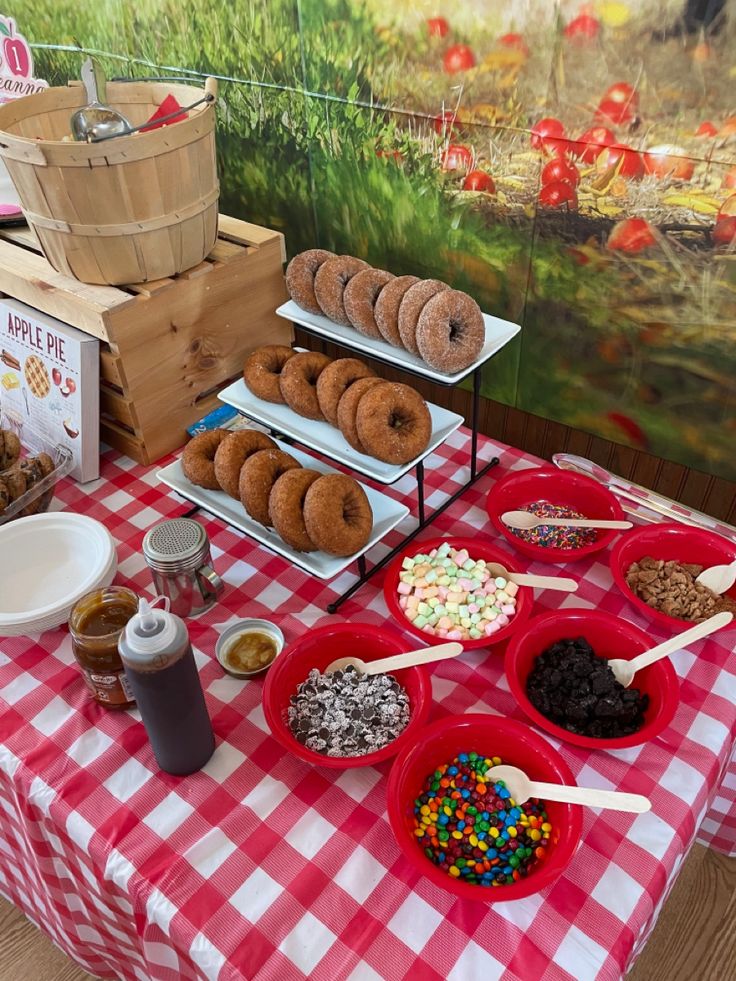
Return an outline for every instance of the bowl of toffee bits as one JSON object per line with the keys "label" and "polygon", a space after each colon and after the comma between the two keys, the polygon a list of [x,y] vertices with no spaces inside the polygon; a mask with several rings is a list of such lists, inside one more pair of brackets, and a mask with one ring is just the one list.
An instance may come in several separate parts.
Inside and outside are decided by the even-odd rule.
{"label": "bowl of toffee bits", "polygon": [[338,658],[353,656],[367,662],[405,652],[413,647],[397,630],[365,624],[336,623],[309,630],[278,657],[267,674],[263,692],[264,715],[274,737],[297,757],[315,765],[341,769],[373,765],[393,756],[415,737],[417,731],[425,724],[431,706],[431,687],[426,668],[415,666],[387,674],[363,675],[351,668],[327,674],[324,669]]}
{"label": "bowl of toffee bits", "polygon": [[635,625],[604,611],[570,609],[556,611],[531,619],[522,633],[512,638],[505,654],[505,668],[510,690],[529,719],[556,738],[590,749],[619,749],[641,744],[652,739],[665,729],[672,719],[679,699],[679,682],[670,658],[665,658],[637,672],[630,687],[625,690],[616,679],[605,661],[616,658],[629,660],[653,646],[657,642]]}
{"label": "bowl of toffee bits", "polygon": [[670,630],[682,630],[715,614],[724,611],[736,612],[736,585],[720,597],[694,581],[701,571],[711,566],[730,563],[736,559],[736,545],[710,531],[674,523],[664,523],[628,531],[615,545],[610,555],[610,567],[615,582],[631,604],[650,619]]}

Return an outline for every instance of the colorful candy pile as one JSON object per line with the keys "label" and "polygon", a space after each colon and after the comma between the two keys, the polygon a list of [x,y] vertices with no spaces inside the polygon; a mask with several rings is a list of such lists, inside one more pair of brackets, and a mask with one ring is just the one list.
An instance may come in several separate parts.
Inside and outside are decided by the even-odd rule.
{"label": "colorful candy pile", "polygon": [[421,794],[415,801],[415,837],[429,859],[453,877],[484,886],[502,886],[526,877],[545,857],[552,829],[543,802],[533,798],[520,806],[515,803],[503,781],[487,782],[484,778],[488,769],[503,762],[497,757],[484,757],[471,752],[460,754],[448,764],[443,764],[427,777]]}
{"label": "colorful candy pile", "polygon": [[[597,538],[597,530],[586,528],[573,528],[545,525],[540,525],[532,529],[509,529],[512,534],[526,542],[546,548],[577,549],[595,542]],[[587,516],[569,507],[555,504],[543,500],[528,504],[518,509],[531,513],[539,517],[585,519]]]}
{"label": "colorful candy pile", "polygon": [[519,587],[502,576],[494,577],[484,560],[471,559],[466,549],[457,550],[444,543],[429,553],[404,558],[397,588],[400,605],[407,619],[426,633],[450,640],[470,640],[490,636],[508,624],[516,611],[516,597]]}

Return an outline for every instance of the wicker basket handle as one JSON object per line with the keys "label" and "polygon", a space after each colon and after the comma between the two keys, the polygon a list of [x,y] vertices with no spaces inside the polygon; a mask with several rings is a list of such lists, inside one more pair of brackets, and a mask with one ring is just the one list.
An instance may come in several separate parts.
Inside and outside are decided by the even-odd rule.
{"label": "wicker basket handle", "polygon": [[218,82],[217,78],[209,76],[206,79],[204,88],[205,96],[209,98],[213,101],[217,100],[218,90]]}
{"label": "wicker basket handle", "polygon": [[0,131],[0,156],[11,159],[42,166],[48,166],[48,161],[45,155],[40,141],[12,137],[9,133]]}

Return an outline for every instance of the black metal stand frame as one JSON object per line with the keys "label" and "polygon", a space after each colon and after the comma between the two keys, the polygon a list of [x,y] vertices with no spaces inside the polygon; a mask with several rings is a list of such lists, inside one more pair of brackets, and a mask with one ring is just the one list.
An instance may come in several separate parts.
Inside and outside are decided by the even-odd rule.
{"label": "black metal stand frame", "polygon": [[[477,454],[481,371],[484,364],[479,364],[472,371],[472,399],[470,473],[469,479],[440,505],[427,515],[425,501],[425,480],[424,463],[421,459],[414,468],[417,486],[417,510],[418,522],[415,528],[395,547],[380,560],[368,568],[364,554],[356,558],[357,578],[352,585],[326,607],[326,611],[332,614],[373,576],[387,565],[413,540],[440,515],[446,510],[469,488],[500,462],[495,456],[479,469]],[[398,366],[371,351],[368,356],[394,367]],[[425,375],[401,365],[399,370],[426,379]],[[324,337],[312,331],[303,324],[298,324],[299,329],[306,331],[323,341]],[[270,430],[284,442],[300,442],[275,431]],[[195,504],[183,517],[190,517],[202,508]],[[453,383],[446,383],[436,379],[436,383],[450,388]]]}

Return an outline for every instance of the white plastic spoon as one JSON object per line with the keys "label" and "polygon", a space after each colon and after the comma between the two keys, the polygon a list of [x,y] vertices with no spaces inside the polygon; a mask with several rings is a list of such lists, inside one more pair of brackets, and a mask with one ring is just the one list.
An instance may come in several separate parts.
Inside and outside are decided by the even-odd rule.
{"label": "white plastic spoon", "polygon": [[549,526],[584,528],[617,529],[628,529],[634,526],[632,522],[623,520],[587,519],[578,519],[551,517],[541,517],[524,510],[503,512],[500,519],[510,528],[517,530],[530,530],[542,525]]}
{"label": "white plastic spoon", "polygon": [[349,656],[337,659],[330,663],[323,673],[332,673],[350,666],[354,667],[360,674],[373,675],[401,669],[416,665],[429,663],[458,656],[463,650],[462,644],[453,641],[418,650],[396,655],[370,662],[366,662],[357,657]]}
{"label": "white plastic spoon", "polygon": [[525,772],[515,766],[505,765],[498,765],[487,770],[483,779],[503,780],[516,804],[522,804],[532,797],[565,803],[579,804],[593,807],[615,809],[635,813],[643,813],[651,809],[651,801],[642,795],[608,791],[589,788],[535,781],[531,781]]}
{"label": "white plastic spoon", "polygon": [[570,578],[560,577],[552,577],[510,572],[499,563],[487,562],[486,567],[494,576],[500,576],[520,586],[527,586],[569,592],[575,592],[578,588],[578,582]]}
{"label": "white plastic spoon", "polygon": [[729,564],[717,565],[703,570],[696,578],[696,582],[718,595],[722,594],[730,589],[736,581],[736,561]]}
{"label": "white plastic spoon", "polygon": [[626,688],[630,686],[637,671],[673,653],[729,624],[733,618],[733,613],[724,611],[711,617],[668,640],[638,655],[630,660],[620,659],[608,659],[608,664],[619,683]]}

